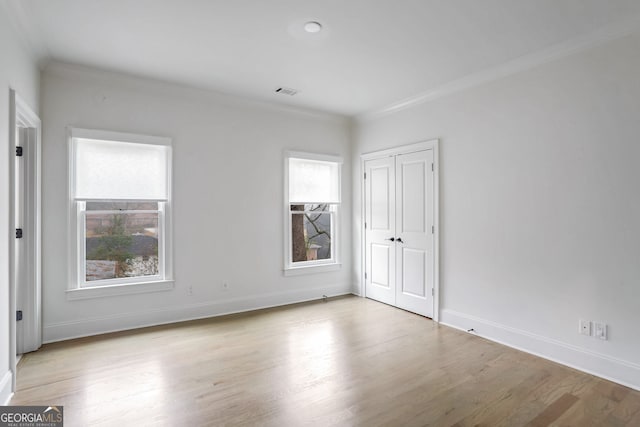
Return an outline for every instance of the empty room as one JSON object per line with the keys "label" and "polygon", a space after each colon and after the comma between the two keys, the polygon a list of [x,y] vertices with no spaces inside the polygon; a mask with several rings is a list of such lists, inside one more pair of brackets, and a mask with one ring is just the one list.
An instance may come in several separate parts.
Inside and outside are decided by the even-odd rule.
{"label": "empty room", "polygon": [[232,0],[0,0],[0,200],[0,414],[0,426],[236,426],[640,426],[640,101],[640,3],[636,0]]}

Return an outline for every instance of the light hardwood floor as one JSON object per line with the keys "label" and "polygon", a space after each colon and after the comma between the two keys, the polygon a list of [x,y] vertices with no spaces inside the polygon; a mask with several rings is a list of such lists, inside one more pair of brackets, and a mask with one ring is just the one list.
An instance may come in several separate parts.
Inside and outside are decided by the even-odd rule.
{"label": "light hardwood floor", "polygon": [[131,426],[154,425],[181,426],[230,425],[292,426],[379,426],[548,426],[640,426],[640,392],[577,371],[435,323],[422,317],[363,298],[345,297],[322,302],[315,302],[230,316],[136,330],[46,345],[40,351],[23,356],[18,368],[18,388],[11,405],[64,405],[65,426]]}

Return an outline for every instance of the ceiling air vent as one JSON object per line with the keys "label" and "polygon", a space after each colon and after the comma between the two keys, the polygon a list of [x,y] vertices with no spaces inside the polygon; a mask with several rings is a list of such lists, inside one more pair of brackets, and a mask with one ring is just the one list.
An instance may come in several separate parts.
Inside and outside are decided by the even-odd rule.
{"label": "ceiling air vent", "polygon": [[292,96],[296,95],[299,91],[295,89],[284,87],[280,87],[275,90],[276,93],[286,95]]}

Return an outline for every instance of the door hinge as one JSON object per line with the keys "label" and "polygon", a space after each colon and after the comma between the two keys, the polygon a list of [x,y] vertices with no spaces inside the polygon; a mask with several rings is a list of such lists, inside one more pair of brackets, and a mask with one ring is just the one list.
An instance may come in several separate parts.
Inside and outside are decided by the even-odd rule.
{"label": "door hinge", "polygon": [[367,228],[367,224],[365,221],[364,226],[365,230]]}
{"label": "door hinge", "polygon": [[20,239],[21,238],[23,237],[23,230],[21,228],[17,228],[16,231],[16,238]]}
{"label": "door hinge", "polygon": [[23,147],[21,146],[16,146],[16,156],[18,157],[22,157],[23,155]]}
{"label": "door hinge", "polygon": [[431,291],[433,297],[434,295],[434,288],[431,289],[432,293]]}
{"label": "door hinge", "polygon": [[432,226],[432,234],[434,234],[434,226]]}
{"label": "door hinge", "polygon": [[364,176],[365,181],[367,176],[367,175],[365,171]]}
{"label": "door hinge", "polygon": [[367,274],[365,271],[364,275],[365,281],[367,278]]}
{"label": "door hinge", "polygon": [[432,165],[432,173],[434,170],[434,163],[432,163],[431,167]]}
{"label": "door hinge", "polygon": [[17,310],[16,313],[16,321],[21,321],[23,318],[23,314],[22,310]]}

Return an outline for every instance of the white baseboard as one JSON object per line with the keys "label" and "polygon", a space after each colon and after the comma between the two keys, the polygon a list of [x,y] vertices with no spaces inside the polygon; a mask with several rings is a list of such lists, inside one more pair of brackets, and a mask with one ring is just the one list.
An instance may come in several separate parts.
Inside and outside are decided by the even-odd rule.
{"label": "white baseboard", "polygon": [[473,316],[447,309],[442,309],[440,323],[466,332],[470,329],[474,328],[474,334],[498,343],[544,358],[570,367],[626,386],[640,391],[640,365],[635,363],[616,358],[525,331]]}
{"label": "white baseboard", "polygon": [[45,324],[43,329],[44,343],[48,343],[118,331],[218,316],[320,299],[323,295],[332,296],[351,294],[352,290],[350,284],[340,284],[308,289],[251,296],[216,301],[153,309],[103,316],[79,319],[71,321]]}
{"label": "white baseboard", "polygon": [[12,372],[7,370],[0,381],[0,405],[4,406],[8,405],[13,395],[12,388]]}

